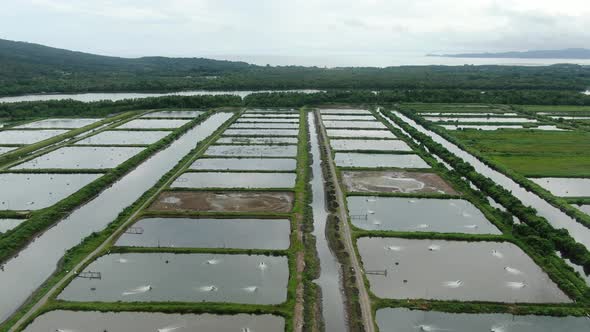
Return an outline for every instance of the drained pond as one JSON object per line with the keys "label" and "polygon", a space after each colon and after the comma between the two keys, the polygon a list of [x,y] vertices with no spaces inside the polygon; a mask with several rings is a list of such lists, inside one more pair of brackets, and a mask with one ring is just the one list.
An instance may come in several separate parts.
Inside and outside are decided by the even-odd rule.
{"label": "drained pond", "polygon": [[226,302],[260,304],[280,304],[286,300],[289,272],[287,258],[283,257],[256,255],[195,254],[148,253],[128,253],[124,254],[111,254],[100,257],[82,272],[100,272],[102,279],[75,278],[57,298],[70,301],[127,302],[156,302],[167,301],[190,302]]}
{"label": "drained pond", "polygon": [[435,173],[395,171],[342,171],[342,181],[348,192],[358,192],[397,193],[429,193],[450,194],[454,195],[458,194],[451,186]]}
{"label": "drained pond", "polygon": [[289,247],[290,221],[286,219],[208,219],[186,218],[172,218],[157,217],[143,219],[134,224],[132,228],[122,235],[117,242],[116,246],[148,247],[211,248],[263,249],[285,250]]}
{"label": "drained pond", "polygon": [[380,274],[367,274],[372,292],[380,298],[405,299],[423,299],[533,303],[567,303],[572,302],[532,260],[521,249],[510,243],[490,242],[474,242],[431,240],[421,240],[394,238],[360,238],[357,242],[359,253],[362,259],[365,271],[380,271]]}

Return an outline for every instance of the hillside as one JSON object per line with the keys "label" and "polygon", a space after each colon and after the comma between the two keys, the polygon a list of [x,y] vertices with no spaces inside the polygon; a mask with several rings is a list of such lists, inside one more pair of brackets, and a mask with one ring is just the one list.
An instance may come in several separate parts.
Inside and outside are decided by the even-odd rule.
{"label": "hillside", "polygon": [[590,66],[562,65],[531,67],[501,66],[407,66],[380,68],[366,67],[325,68],[292,66],[259,66],[240,62],[224,61],[201,58],[174,58],[158,57],[126,58],[96,55],[48,47],[41,45],[0,39],[0,96],[49,92],[165,91],[196,89],[229,90],[286,89],[355,89],[378,90],[413,89],[464,89],[487,90],[558,90],[581,91],[590,87]]}
{"label": "hillside", "polygon": [[590,59],[590,49],[576,48],[568,48],[570,49],[550,50],[535,50],[519,52],[483,53],[469,53],[455,54],[429,55],[433,56],[463,58],[505,58],[538,59]]}

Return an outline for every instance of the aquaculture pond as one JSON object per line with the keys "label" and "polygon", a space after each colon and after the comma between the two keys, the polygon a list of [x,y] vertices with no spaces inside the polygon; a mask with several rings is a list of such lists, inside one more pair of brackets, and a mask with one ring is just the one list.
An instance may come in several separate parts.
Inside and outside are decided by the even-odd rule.
{"label": "aquaculture pond", "polygon": [[263,171],[294,171],[296,168],[297,160],[293,158],[201,158],[194,162],[190,168],[196,170],[246,170],[250,171],[254,170]]}
{"label": "aquaculture pond", "polygon": [[479,123],[530,123],[537,122],[537,119],[532,119],[520,117],[444,117],[428,116],[423,119],[435,122],[463,122],[470,123],[468,122]]}
{"label": "aquaculture pond", "polygon": [[268,116],[252,117],[248,117],[244,115],[235,122],[241,124],[252,123],[290,123],[295,124],[299,123],[299,116],[298,114],[291,117],[272,117],[270,113]]}
{"label": "aquaculture pond", "polygon": [[187,332],[191,331],[206,332],[270,332],[283,331],[285,327],[284,318],[272,315],[253,315],[245,314],[225,315],[203,314],[173,314],[138,312],[98,312],[76,311],[62,311],[58,310],[45,313],[35,319],[24,331],[29,332],[43,332],[52,331],[65,332],[80,331],[97,332],[114,331],[137,332],[155,331],[160,332]]}
{"label": "aquaculture pond", "polygon": [[258,191],[250,192],[235,192],[229,191],[225,192],[191,191],[174,191],[162,193],[154,203],[150,207],[151,210],[176,211],[228,212],[263,212],[286,213],[292,211],[294,198],[293,192],[262,192]]}
{"label": "aquaculture pond", "polygon": [[369,130],[333,129],[327,129],[326,131],[328,136],[331,138],[337,137],[350,138],[384,138],[395,139],[396,137],[392,132],[385,130]]}
{"label": "aquaculture pond", "polygon": [[323,115],[321,116],[322,120],[327,121],[325,120],[340,121],[376,121],[377,119],[372,115],[333,115],[327,114],[329,115]]}
{"label": "aquaculture pond", "polygon": [[105,131],[77,142],[76,145],[148,145],[156,142],[170,134],[170,131],[129,131],[115,130],[113,131]]}
{"label": "aquaculture pond", "polygon": [[12,169],[107,169],[116,167],[135,155],[144,150],[144,148],[138,147],[92,147],[76,146],[74,147],[63,147],[13,167]]}
{"label": "aquaculture pond", "polygon": [[395,171],[343,171],[341,173],[343,182],[348,192],[358,192],[397,193],[430,193],[453,194],[458,194],[451,186],[435,173]]}
{"label": "aquaculture pond", "polygon": [[242,119],[250,118],[267,119],[263,121],[274,121],[273,118],[277,118],[279,119],[281,118],[298,119],[300,115],[297,113],[292,114],[288,113],[277,113],[273,114],[269,113],[262,114],[252,113],[247,113],[242,115],[239,121],[242,121]]}
{"label": "aquaculture pond", "polygon": [[122,125],[117,127],[117,129],[175,129],[180,127],[186,124],[192,120],[186,119],[136,119],[128,122]]}
{"label": "aquaculture pond", "polygon": [[[380,298],[407,299],[423,299],[533,303],[567,303],[572,302],[532,260],[521,249],[510,243],[403,239],[399,238],[360,238],[356,243],[366,271],[377,271],[382,273],[376,274],[366,273],[372,292]],[[388,271],[384,276],[383,271]]]}
{"label": "aquaculture pond", "polygon": [[590,196],[590,178],[553,178],[550,177],[546,178],[531,178],[531,180],[552,193],[553,195],[563,197],[573,197]]}
{"label": "aquaculture pond", "polygon": [[583,212],[589,215],[590,215],[590,204],[586,204],[588,205],[573,205],[577,208]]}
{"label": "aquaculture pond", "polygon": [[103,174],[38,174],[4,173],[0,175],[0,210],[38,210],[52,205],[72,194],[101,176]]}
{"label": "aquaculture pond", "polygon": [[286,219],[204,219],[155,217],[143,219],[134,224],[129,230],[120,237],[116,244],[118,246],[147,247],[213,248],[264,249],[284,250],[289,248],[290,221]]}
{"label": "aquaculture pond", "polygon": [[223,134],[227,136],[297,136],[299,131],[298,130],[282,129],[227,129]]}
{"label": "aquaculture pond", "polygon": [[519,115],[516,113],[512,113],[492,112],[420,112],[419,115],[423,116],[427,115],[428,116],[454,116],[452,117],[459,116],[480,116],[478,117],[487,116],[515,116]]}
{"label": "aquaculture pond", "polygon": [[408,232],[425,232],[464,233],[475,234],[502,234],[499,230],[489,222],[477,208],[469,202],[461,199],[432,199],[395,197],[348,196],[347,203],[351,222],[356,226],[362,229],[373,230],[390,230]]}
{"label": "aquaculture pond", "polygon": [[296,178],[296,173],[258,173],[250,172],[246,173],[238,172],[189,172],[183,174],[172,183],[171,187],[176,188],[289,188],[294,187]]}
{"label": "aquaculture pond", "polygon": [[334,121],[324,120],[323,123],[326,128],[349,128],[370,129],[386,129],[385,125],[378,121]]}
{"label": "aquaculture pond", "polygon": [[4,321],[8,317],[55,271],[57,264],[65,252],[81,242],[85,237],[102,230],[118,216],[123,210],[134,202],[149,189],[157,183],[160,178],[174,167],[181,158],[193,150],[198,143],[210,135],[224,123],[230,119],[233,114],[225,113],[216,113],[177,139],[168,147],[156,153],[88,202],[75,210],[41,235],[35,238],[16,256],[5,262],[3,271],[0,275],[0,284],[11,284],[11,288],[3,289],[3,295],[0,299],[0,320]]}
{"label": "aquaculture pond", "polygon": [[323,114],[348,114],[346,115],[355,114],[366,115],[371,114],[368,110],[360,109],[320,109],[320,113]]}
{"label": "aquaculture pond", "polygon": [[299,141],[297,137],[239,137],[221,136],[216,142],[216,144],[258,144],[262,145],[277,144],[295,144]]}
{"label": "aquaculture pond", "polygon": [[65,118],[61,119],[48,119],[32,122],[14,127],[17,128],[21,128],[36,129],[43,128],[43,129],[60,128],[73,129],[87,126],[102,120],[101,118]]}
{"label": "aquaculture pond", "polygon": [[0,132],[0,145],[15,144],[22,145],[27,144],[31,144],[45,140],[68,132],[68,130],[4,130]]}
{"label": "aquaculture pond", "polygon": [[141,117],[144,118],[195,118],[204,113],[203,111],[199,111],[193,110],[194,111],[182,110],[184,111],[179,110],[177,111],[159,111],[150,113],[143,116]]}
{"label": "aquaculture pond", "polygon": [[11,151],[17,149],[17,147],[0,147],[0,155]]}
{"label": "aquaculture pond", "polygon": [[70,301],[127,302],[160,302],[164,301],[187,302],[227,302],[257,304],[280,304],[286,300],[289,273],[287,257],[255,255],[200,254],[145,253],[127,253],[123,254],[111,254],[100,257],[80,272],[101,272],[101,279],[74,278],[57,298]]}
{"label": "aquaculture pond", "polygon": [[371,140],[363,139],[330,139],[330,144],[333,149],[337,151],[371,150],[372,151],[413,151],[404,141],[398,140],[375,139]]}
{"label": "aquaculture pond", "polygon": [[299,129],[299,124],[297,123],[233,123],[228,129]]}
{"label": "aquaculture pond", "polygon": [[474,129],[481,130],[488,130],[509,129],[521,129],[525,128],[521,125],[439,125],[442,127],[448,130]]}
{"label": "aquaculture pond", "polygon": [[27,220],[25,219],[4,219],[0,218],[0,234],[4,233],[16,227],[25,221]]}
{"label": "aquaculture pond", "polygon": [[430,311],[412,310],[404,308],[385,308],[377,310],[376,317],[377,324],[381,332],[404,332],[427,331],[444,331],[467,332],[481,331],[504,332],[557,332],[561,331],[574,332],[583,332],[588,331],[588,325],[589,321],[587,317],[560,317],[529,315],[489,314],[449,313]]}
{"label": "aquaculture pond", "polygon": [[285,146],[277,145],[271,145],[267,146],[261,145],[212,145],[206,150],[205,155],[211,156],[254,157],[295,157],[297,154],[297,145],[292,145]]}
{"label": "aquaculture pond", "polygon": [[359,153],[351,153],[337,152],[334,159],[337,166],[342,167],[366,167],[371,168],[378,167],[401,168],[431,168],[422,158],[417,155],[411,154],[381,154]]}

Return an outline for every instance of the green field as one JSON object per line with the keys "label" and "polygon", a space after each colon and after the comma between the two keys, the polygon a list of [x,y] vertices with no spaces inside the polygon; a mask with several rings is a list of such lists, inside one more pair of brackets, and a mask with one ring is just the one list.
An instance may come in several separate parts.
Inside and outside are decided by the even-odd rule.
{"label": "green field", "polygon": [[541,112],[590,112],[590,106],[581,106],[559,105],[524,105],[519,107],[526,111]]}
{"label": "green field", "polygon": [[450,133],[469,146],[476,149],[492,160],[518,172],[526,176],[590,176],[590,133],[580,131],[562,132],[540,131],[457,131]]}

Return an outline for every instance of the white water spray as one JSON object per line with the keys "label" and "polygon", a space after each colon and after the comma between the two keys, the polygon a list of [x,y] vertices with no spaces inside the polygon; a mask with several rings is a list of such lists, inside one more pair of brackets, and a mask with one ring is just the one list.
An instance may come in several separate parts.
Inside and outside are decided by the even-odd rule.
{"label": "white water spray", "polygon": [[150,285],[144,285],[146,286],[141,286],[131,290],[123,292],[122,295],[125,296],[139,294],[147,292],[152,290],[152,286]]}
{"label": "white water spray", "polygon": [[460,280],[455,280],[457,281],[450,281],[444,282],[444,284],[446,287],[453,288],[458,288],[464,283]]}

